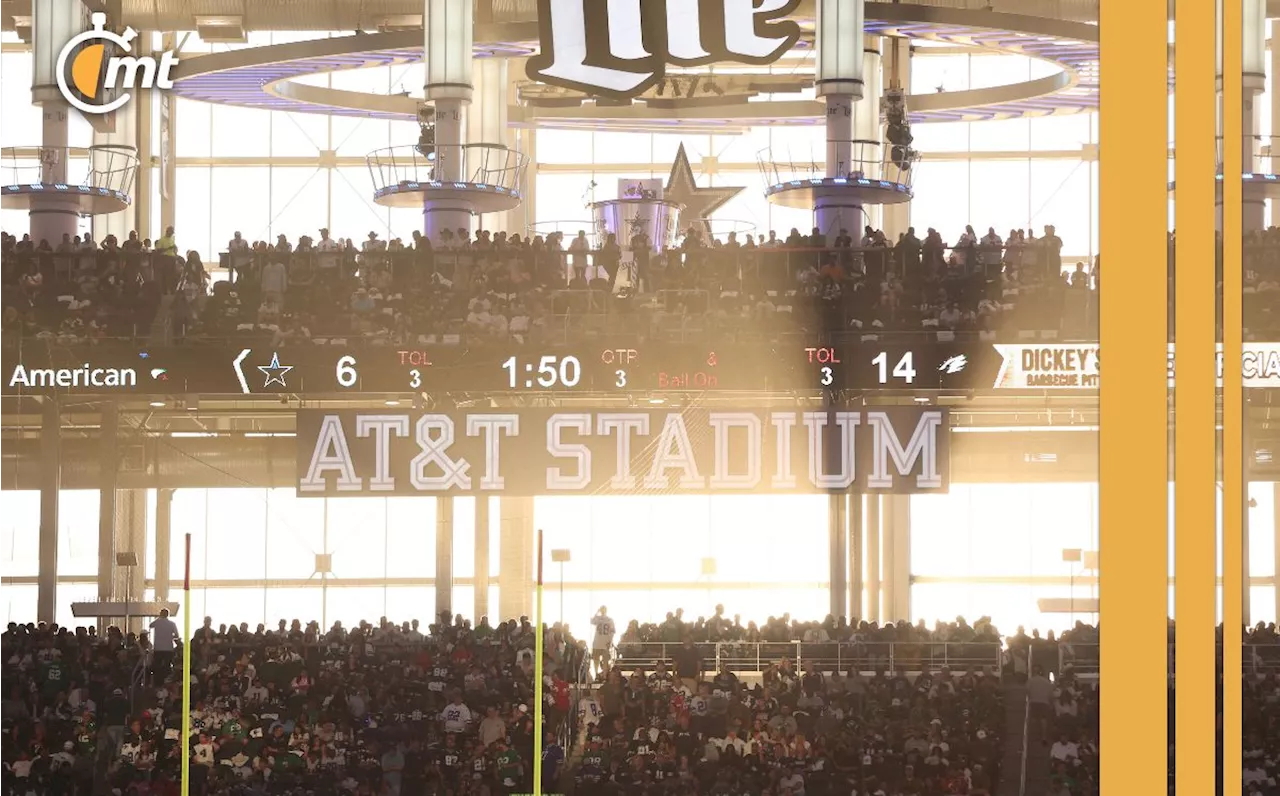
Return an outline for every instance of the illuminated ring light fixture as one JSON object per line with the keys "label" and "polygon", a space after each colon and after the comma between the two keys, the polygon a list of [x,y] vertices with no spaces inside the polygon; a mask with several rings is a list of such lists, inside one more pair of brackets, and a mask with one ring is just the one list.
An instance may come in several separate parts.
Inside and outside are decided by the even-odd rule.
{"label": "illuminated ring light fixture", "polygon": [[[7,147],[0,150],[0,207],[7,209],[30,209],[34,197],[44,198],[55,196],[62,200],[74,203],[80,215],[87,216],[118,212],[130,207],[139,162],[133,147],[100,145],[87,148]],[[51,168],[46,162],[64,161],[61,165],[66,175],[66,182],[45,182],[45,176]]]}
{"label": "illuminated ring light fixture", "polygon": [[[366,163],[373,181],[375,203],[389,207],[423,207],[424,201],[459,199],[468,203],[473,213],[484,214],[509,211],[519,205],[528,161],[524,155],[501,145],[487,144],[466,144],[426,148],[406,145],[380,149],[366,155]],[[446,171],[443,161],[450,161],[457,179],[445,179],[440,172]]]}
{"label": "illuminated ring light fixture", "polygon": [[[1280,174],[1268,173],[1243,173],[1241,177],[1242,183],[1243,198],[1255,200],[1262,199],[1280,199]],[[1171,194],[1175,192],[1175,182],[1171,180],[1168,184],[1168,190]],[[1219,170],[1215,178],[1220,184],[1224,179],[1224,174]],[[1222,203],[1222,195],[1218,193],[1218,204]]]}
{"label": "illuminated ring light fixture", "polygon": [[[890,3],[866,3],[867,34],[926,40],[983,51],[1031,57],[1057,64],[1061,71],[1046,77],[992,88],[910,95],[907,102],[912,122],[980,121],[1090,112],[1098,107],[1098,29],[1095,25],[997,12]],[[310,85],[296,79],[329,72],[418,63],[424,59],[422,32],[414,30],[333,38],[234,50],[182,60],[174,70],[174,93],[185,98],[219,104],[283,111],[415,121],[420,99],[401,95],[382,95]],[[622,108],[591,104],[557,108],[512,108],[511,121],[546,128],[584,125],[658,129],[675,125],[720,129],[766,124],[820,124],[824,118],[821,103],[813,100],[781,101],[680,108],[676,119],[671,108],[648,108],[642,101]],[[538,51],[537,22],[477,24],[475,31],[475,57],[524,58]],[[800,20],[803,29],[812,32],[813,20]]]}

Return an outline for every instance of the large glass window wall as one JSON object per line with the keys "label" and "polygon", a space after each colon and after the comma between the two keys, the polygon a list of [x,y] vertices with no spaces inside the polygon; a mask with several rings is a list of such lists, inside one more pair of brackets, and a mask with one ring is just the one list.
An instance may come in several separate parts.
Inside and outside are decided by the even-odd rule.
{"label": "large glass window wall", "polygon": [[[1033,229],[1039,235],[1045,225],[1054,225],[1064,242],[1064,258],[1086,261],[1097,253],[1097,164],[1090,152],[1097,139],[1096,113],[997,121],[921,124],[914,126],[915,146],[925,157],[916,167],[910,221],[920,233],[933,226],[949,241],[956,239],[969,223],[983,231],[990,225],[1003,237],[1012,229]],[[664,178],[679,146],[683,143],[701,185],[744,186],[745,190],[714,214],[725,230],[751,225],[756,233],[778,232],[783,238],[793,226],[805,232],[813,226],[811,212],[774,206],[765,199],[756,156],[785,160],[821,160],[826,135],[820,126],[751,127],[738,135],[685,135],[555,130],[538,132],[535,219],[540,225],[587,218],[586,202],[615,198],[619,178]],[[1003,55],[931,54],[923,47],[912,58],[912,93],[986,88],[1053,75],[1057,67],[1035,59]]]}
{"label": "large glass window wall", "polygon": [[[678,607],[691,619],[710,614],[718,603],[750,622],[789,612],[794,617],[823,617],[828,611],[828,504],[825,496],[675,497],[545,497],[534,500],[534,525],[545,530],[547,617],[580,626],[604,603],[618,619],[659,620]],[[167,570],[175,594],[183,576],[183,534],[192,533],[193,609],[218,621],[275,622],[282,618],[349,622],[381,618],[430,620],[434,612],[436,502],[426,498],[298,499],[292,489],[178,489],[172,497],[172,540]],[[1097,572],[1063,558],[1064,549],[1097,550],[1097,487],[1088,483],[1018,485],[956,483],[948,494],[911,498],[911,619],[932,622],[975,613],[990,614],[1000,628],[1060,629],[1090,614],[1041,613],[1037,602],[1044,598],[1098,598]],[[27,621],[34,615],[40,495],[32,490],[0,492],[0,557],[5,583],[1,601],[7,621]],[[60,498],[58,621],[71,623],[70,602],[94,597],[98,544],[98,494],[93,490],[68,490]],[[1255,482],[1249,490],[1251,614],[1254,621],[1275,621],[1275,485]],[[474,498],[454,501],[454,607],[468,616],[474,603],[475,551]],[[501,506],[495,499],[490,508],[489,575],[497,579],[501,557]],[[155,576],[154,494],[148,496],[146,578]],[[563,566],[549,562],[552,549],[569,549],[571,560]],[[317,554],[330,554],[330,571],[317,573]],[[491,581],[490,610],[497,614],[499,586]]]}

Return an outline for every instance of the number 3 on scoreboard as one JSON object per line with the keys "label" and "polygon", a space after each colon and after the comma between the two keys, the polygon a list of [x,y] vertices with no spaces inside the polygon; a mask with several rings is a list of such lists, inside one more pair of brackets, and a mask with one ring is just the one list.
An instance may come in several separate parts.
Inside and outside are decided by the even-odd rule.
{"label": "number 3 on scoreboard", "polygon": [[[903,380],[908,384],[912,384],[916,375],[913,363],[913,355],[912,351],[907,351],[892,369],[892,376]],[[888,366],[888,354],[882,351],[876,358],[872,360],[872,364],[877,366],[879,383],[883,385],[888,383],[889,379]]]}

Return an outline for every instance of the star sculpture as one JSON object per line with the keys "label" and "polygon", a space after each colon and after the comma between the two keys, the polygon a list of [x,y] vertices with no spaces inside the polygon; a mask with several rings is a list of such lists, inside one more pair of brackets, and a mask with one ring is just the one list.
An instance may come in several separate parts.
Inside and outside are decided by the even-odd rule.
{"label": "star sculpture", "polygon": [[682,225],[687,228],[691,224],[699,222],[703,224],[703,233],[708,236],[712,233],[707,220],[712,213],[745,189],[744,187],[716,187],[704,188],[697,185],[684,145],[681,144],[669,175],[665,188],[663,198],[683,205],[681,213]]}
{"label": "star sculpture", "polygon": [[268,366],[257,366],[260,371],[267,377],[264,385],[264,389],[268,388],[274,383],[278,383],[281,388],[286,388],[284,376],[293,369],[293,366],[283,366],[279,364],[278,353],[273,352],[273,356],[271,362]]}

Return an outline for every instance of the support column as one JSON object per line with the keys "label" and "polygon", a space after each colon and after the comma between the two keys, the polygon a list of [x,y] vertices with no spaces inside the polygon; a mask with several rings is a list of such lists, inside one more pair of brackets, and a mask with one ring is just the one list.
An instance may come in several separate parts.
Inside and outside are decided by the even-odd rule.
{"label": "support column", "polygon": [[865,620],[863,567],[864,563],[863,544],[863,526],[865,515],[864,509],[865,497],[861,494],[851,494],[848,499],[848,521],[849,541],[847,547],[849,562],[850,592],[850,622]]}
{"label": "support column", "polygon": [[847,569],[848,562],[847,541],[848,535],[847,494],[829,494],[828,499],[828,520],[830,580],[829,587],[830,602],[829,613],[837,619],[849,616],[848,604]]}
{"label": "support column", "polygon": [[[882,54],[882,86],[884,90],[900,89],[909,97],[911,82],[911,44],[909,40],[893,37],[881,38]],[[910,201],[881,207],[881,227],[891,245],[895,244],[899,236],[907,231],[910,226]]]}
{"label": "support column", "polygon": [[894,542],[894,530],[895,506],[892,495],[884,495],[879,498],[881,509],[880,538],[880,566],[881,620],[886,623],[896,622],[899,618],[895,611],[895,588],[896,584],[895,571],[896,546]]}
{"label": "support column", "polygon": [[[114,598],[114,581],[116,532],[116,490],[118,470],[118,405],[112,401],[101,405],[100,414],[99,447],[99,537],[97,582],[99,600],[109,601]],[[100,632],[111,623],[99,620]]]}
{"label": "support column", "polygon": [[895,494],[884,496],[885,511],[881,544],[884,562],[882,576],[885,587],[885,605],[886,619],[890,621],[910,621],[910,495]]}
{"label": "support column", "polygon": [[523,235],[528,235],[536,221],[537,195],[537,130],[529,128],[516,129],[518,151],[523,154],[528,164],[522,194],[522,204],[508,214],[519,219],[518,229],[514,227],[510,231],[517,231]]}
{"label": "support column", "polygon": [[[153,230],[153,239],[159,237],[167,228],[175,226],[176,212],[176,149],[177,105],[171,93],[161,93],[159,105],[160,110],[159,137],[156,148],[159,156],[159,167],[160,229]],[[172,34],[165,34],[165,47],[174,46]]]}
{"label": "support column", "polygon": [[[32,4],[32,41],[33,61],[32,104],[42,106],[41,169],[41,182],[47,184],[67,183],[68,179],[69,116],[71,112],[57,85],[57,61],[61,50],[67,41],[87,28],[86,11],[80,0],[48,0]],[[64,236],[74,236],[77,232],[79,216],[78,200],[51,192],[47,196],[32,197],[29,213],[31,238],[38,244],[43,239],[55,248]]]}
{"label": "support column", "polygon": [[[91,153],[92,165],[112,174],[107,186],[127,191],[136,201],[136,188],[132,185],[125,185],[119,176],[113,176],[123,167],[124,155],[138,156],[137,131],[138,111],[141,106],[149,106],[149,93],[140,93],[139,97],[112,113],[113,129],[108,132],[94,132],[92,142],[94,147],[105,147],[99,152]],[[138,231],[137,214],[141,208],[135,200],[130,206],[119,212],[94,216],[92,222],[93,237],[97,241],[102,241],[109,235],[114,235],[120,244],[124,244],[130,231]]]}
{"label": "support column", "polygon": [[882,617],[881,606],[882,602],[881,571],[881,514],[882,496],[873,494],[867,496],[867,521],[865,529],[866,541],[867,621],[880,622]]}
{"label": "support column", "polygon": [[[1244,33],[1241,50],[1243,69],[1242,107],[1243,111],[1242,128],[1243,136],[1242,167],[1246,173],[1261,171],[1259,134],[1261,113],[1267,110],[1257,106],[1266,87],[1266,45],[1267,17],[1265,0],[1243,0],[1243,15]],[[1242,193],[1242,229],[1245,234],[1265,229],[1265,199],[1262,191],[1245,182]],[[1218,91],[1222,91],[1222,42],[1218,41]],[[1218,225],[1221,229],[1221,193],[1219,193]],[[1277,56],[1272,53],[1273,65]]]}
{"label": "support column", "polygon": [[[156,239],[161,231],[152,229],[151,220],[153,193],[158,187],[152,177],[151,165],[154,147],[158,144],[152,138],[153,107],[151,102],[145,100],[135,104],[135,126],[137,154],[139,159],[138,171],[135,177],[133,194],[135,227],[141,239]],[[150,34],[142,33],[143,38]]]}
{"label": "support column", "polygon": [[499,585],[499,621],[531,615],[534,582],[533,561],[535,543],[533,498],[523,497],[501,497],[500,502],[501,521]]}
{"label": "support column", "polygon": [[[147,511],[147,494],[145,489],[118,490],[115,501],[115,553],[133,553],[136,557],[137,565],[126,568],[113,564],[112,579],[113,599],[120,601],[141,601],[144,596],[144,585],[147,568],[146,541]],[[143,625],[142,616],[130,616],[123,626],[126,632],[138,632]]]}
{"label": "support column", "polygon": [[154,587],[154,597],[156,601],[168,601],[170,591],[172,524],[172,501],[174,490],[162,488],[156,491],[155,548],[153,581]]}
{"label": "support column", "polygon": [[[503,58],[484,58],[473,62],[474,86],[473,102],[466,114],[466,143],[495,145],[515,150],[514,131],[508,130],[508,95],[512,88],[508,75],[508,61]],[[511,228],[507,212],[484,215],[476,218],[477,228],[494,232],[522,232],[521,226]]]}
{"label": "support column", "polygon": [[446,612],[453,617],[453,608],[452,599],[454,576],[453,556],[454,548],[454,529],[453,525],[454,511],[453,497],[449,496],[436,497],[436,532],[435,615],[437,619]]}
{"label": "support column", "polygon": [[1246,460],[1243,465],[1245,489],[1241,499],[1243,503],[1242,510],[1242,537],[1241,541],[1242,561],[1242,575],[1241,580],[1242,592],[1242,626],[1251,626],[1251,605],[1249,581],[1250,541],[1250,517],[1248,491],[1250,464],[1249,445],[1244,446]]}
{"label": "support column", "polygon": [[[465,171],[464,129],[465,106],[471,103],[473,92],[473,0],[427,0],[424,19],[426,63],[425,100],[433,106],[438,178],[445,182],[460,180]],[[429,199],[424,202],[425,235],[437,242],[443,230],[472,229],[472,208],[469,202]]]}
{"label": "support column", "polygon": [[[864,20],[862,2],[846,0],[818,0],[816,7],[816,96],[827,101],[825,177],[845,177],[858,169],[853,161],[858,157],[854,143],[855,134],[854,103],[864,96],[864,60],[862,50]],[[862,207],[840,195],[828,195],[815,198],[815,224],[829,240],[833,240],[843,229],[856,238],[862,222]]]}
{"label": "support column", "polygon": [[44,397],[41,436],[40,491],[40,518],[38,551],[37,597],[37,621],[43,623],[54,623],[57,612],[58,546],[59,526],[60,458],[60,413],[56,398]]}
{"label": "support column", "polygon": [[[883,163],[889,154],[884,147],[881,122],[882,72],[881,37],[865,36],[863,51],[863,72],[864,86],[863,95],[854,105],[854,135],[856,142],[854,154],[855,170],[865,177],[876,179],[884,177]],[[861,215],[862,224],[879,228],[882,220],[882,206],[876,205],[863,205]],[[849,230],[857,240],[861,235],[861,226]]]}
{"label": "support column", "polygon": [[[1244,623],[1247,627],[1250,623],[1250,614],[1249,610],[1251,593],[1248,551],[1247,543],[1244,547],[1245,552],[1242,578],[1244,593]],[[1274,551],[1274,562],[1275,584],[1273,596],[1276,620],[1280,622],[1280,547]],[[1276,543],[1280,543],[1280,512],[1273,512],[1273,538]],[[1248,508],[1247,487],[1246,483],[1245,512],[1244,517],[1246,518],[1244,530],[1246,541],[1248,537]],[[1280,499],[1280,484],[1273,484],[1273,500]]]}
{"label": "support column", "polygon": [[474,515],[475,534],[475,559],[473,626],[478,625],[481,618],[489,615],[490,557],[490,519],[491,497],[482,494],[476,500]]}

